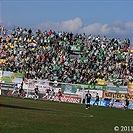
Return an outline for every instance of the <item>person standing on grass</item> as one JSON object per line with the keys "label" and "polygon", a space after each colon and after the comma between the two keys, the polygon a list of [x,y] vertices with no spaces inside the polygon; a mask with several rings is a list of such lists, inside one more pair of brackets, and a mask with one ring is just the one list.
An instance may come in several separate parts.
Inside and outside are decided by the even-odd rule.
{"label": "person standing on grass", "polygon": [[96,99],[94,103],[93,102],[93,107],[96,103],[98,108],[99,99],[99,96],[97,92],[96,97]]}
{"label": "person standing on grass", "polygon": [[53,88],[51,92],[50,90],[50,95],[49,99],[52,101],[54,101],[55,93]]}
{"label": "person standing on grass", "polygon": [[85,95],[85,99],[86,109],[90,109],[90,101],[92,96],[89,91],[88,89],[88,91]]}
{"label": "person standing on grass", "polygon": [[58,91],[58,94],[59,102],[61,102],[62,92],[60,88]]}
{"label": "person standing on grass", "polygon": [[39,94],[38,96],[39,90],[37,85],[34,90],[35,92],[35,100],[39,98]]}
{"label": "person standing on grass", "polygon": [[109,104],[109,107],[113,107],[115,101],[114,94]]}
{"label": "person standing on grass", "polygon": [[13,89],[12,95],[14,95],[17,91],[18,93],[18,87],[16,83],[14,86],[14,91]]}
{"label": "person standing on grass", "polygon": [[126,98],[124,105],[124,110],[128,109],[129,101],[127,97]]}
{"label": "person standing on grass", "polygon": [[49,97],[49,93],[51,92],[50,88],[46,88],[46,93],[43,97],[45,100],[45,97],[48,101]]}
{"label": "person standing on grass", "polygon": [[20,87],[19,86],[18,97],[24,97],[24,92],[22,83]]}

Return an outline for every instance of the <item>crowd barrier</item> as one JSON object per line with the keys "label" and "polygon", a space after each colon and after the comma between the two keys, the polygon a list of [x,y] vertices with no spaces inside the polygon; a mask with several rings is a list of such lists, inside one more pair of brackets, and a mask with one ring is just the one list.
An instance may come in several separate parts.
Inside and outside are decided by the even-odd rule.
{"label": "crowd barrier", "polygon": [[[72,103],[81,104],[85,104],[85,99],[78,95],[74,95],[66,94],[64,93],[62,96],[61,101],[63,102]],[[102,97],[101,97],[99,101],[98,106],[109,107],[110,99],[106,100]],[[12,93],[13,89],[9,88],[11,89],[4,89],[0,90],[0,95],[12,96]],[[121,102],[114,102],[114,103],[112,107],[113,108],[121,108],[121,110],[124,106],[124,101],[119,101]],[[92,91],[89,92],[91,93],[93,98],[91,99],[90,103],[92,106],[95,101],[95,97],[94,99],[95,93],[96,90],[92,90]],[[35,94],[34,96],[34,92],[30,92],[27,96],[26,90],[25,93],[25,98],[34,98]],[[133,109],[133,101],[130,101],[129,104],[128,109]],[[45,93],[39,93],[39,98],[44,100],[46,99],[43,99],[43,96],[45,96]],[[54,98],[54,101],[59,101],[58,95],[56,94]],[[17,97],[17,94],[16,95]]]}
{"label": "crowd barrier", "polygon": [[[118,100],[121,102],[115,102],[113,106],[115,108],[123,108],[125,97],[129,97],[128,98],[130,102],[129,107],[129,109],[133,109],[133,95],[130,95],[126,90],[121,91],[124,93],[118,92],[114,92],[114,87],[111,93],[111,89],[109,89],[108,91],[107,86],[101,86],[100,89],[98,90],[93,88],[99,88],[99,87],[94,86],[90,85],[81,85],[64,83],[60,84],[62,83],[49,82],[46,80],[38,80],[40,81],[32,80],[25,80],[23,84],[23,88],[25,93],[25,98],[34,98],[34,89],[36,85],[38,86],[39,90],[39,97],[41,100],[46,93],[46,89],[54,89],[55,93],[54,101],[59,101],[58,96],[57,94],[59,89],[61,89],[63,93],[62,98],[62,102],[76,103],[80,104],[84,104],[84,97],[89,87],[90,92],[92,96],[91,102],[91,106],[94,103],[97,92],[100,98],[99,105],[100,106],[108,107],[111,99],[113,97]],[[1,93],[4,95],[12,95],[13,87],[14,89],[14,84],[12,83],[1,83],[2,85]]]}

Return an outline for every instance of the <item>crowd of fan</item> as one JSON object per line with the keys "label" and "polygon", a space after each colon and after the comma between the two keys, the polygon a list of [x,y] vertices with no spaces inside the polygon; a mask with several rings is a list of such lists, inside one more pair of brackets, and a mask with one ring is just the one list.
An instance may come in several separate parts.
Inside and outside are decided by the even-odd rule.
{"label": "crowd of fan", "polygon": [[[19,28],[14,29],[10,35],[6,35],[0,38],[0,59],[6,60],[6,62],[0,64],[0,68],[5,71],[19,72],[24,74],[24,78],[33,79],[47,79],[50,81],[58,81],[67,83],[96,84],[98,79],[102,79],[108,82],[118,83],[125,85],[130,81],[131,83],[133,80],[133,55],[130,51],[130,40],[128,39],[123,40],[123,41],[118,38],[114,38],[110,39],[105,36],[103,38],[99,35],[95,36],[90,34],[91,35],[86,35],[85,33],[81,34],[75,34],[67,32],[59,31],[57,32],[52,30],[41,32],[43,31],[39,30],[33,33],[32,29],[24,29],[17,27]],[[73,55],[74,49],[79,48],[78,50],[79,55]]]}

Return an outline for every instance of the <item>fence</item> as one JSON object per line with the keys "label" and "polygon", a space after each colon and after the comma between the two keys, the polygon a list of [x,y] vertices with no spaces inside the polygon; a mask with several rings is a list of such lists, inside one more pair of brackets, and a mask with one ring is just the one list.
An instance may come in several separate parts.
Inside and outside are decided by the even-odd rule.
{"label": "fence", "polygon": [[[90,103],[91,105],[94,103],[97,92],[100,98],[99,105],[99,106],[103,106],[107,107],[109,104],[111,98],[113,97],[119,101],[121,102],[115,102],[114,108],[122,108],[124,103],[123,102],[127,96],[130,102],[129,107],[129,109],[133,109],[133,95],[128,93],[127,88],[129,87],[121,86],[119,88],[114,86],[113,86],[106,85],[108,86],[102,85],[90,85],[76,84],[57,82],[50,82],[47,80],[37,80],[25,79],[23,83],[23,88],[25,92],[25,98],[34,98],[35,94],[34,93],[34,89],[37,85],[39,89],[39,98],[42,99],[43,99],[44,96],[46,96],[46,89],[54,89],[55,94],[54,101],[59,101],[59,98],[57,94],[59,89],[63,90],[62,91],[62,95],[61,100],[63,102],[75,103],[82,104],[84,103],[84,99],[85,93],[89,90],[92,96],[92,98]],[[15,83],[1,83],[1,93],[4,95],[12,95],[12,92],[14,88]],[[118,89],[123,89],[120,91],[118,91]],[[21,84],[18,84],[18,88],[19,86]],[[112,90],[111,88],[112,87]]]}
{"label": "fence", "polygon": [[[69,97],[81,98],[80,102],[81,100],[81,103],[84,98],[85,94],[89,89],[92,96],[92,98],[94,98],[96,97],[96,93],[98,93],[100,98],[102,99],[106,98],[111,99],[113,94],[116,97],[116,99],[123,100],[124,100],[127,95],[132,102],[133,98],[133,95],[128,93],[128,86],[117,86],[111,85],[92,85],[74,84],[69,83],[55,82],[51,82],[47,80],[27,80],[25,79],[23,83],[23,88],[25,89],[27,96],[32,94],[34,93],[34,89],[37,85],[38,86],[40,93],[44,95],[46,94],[46,89],[54,89],[55,93],[57,93],[59,89],[61,89],[63,93],[64,97],[65,96],[67,95],[67,99],[69,95]],[[112,92],[112,95],[105,97],[105,93],[106,95],[107,93],[111,94]],[[120,98],[120,95],[115,95],[117,94],[122,94]]]}
{"label": "fence", "polygon": [[[63,94],[63,98],[61,99],[65,99],[62,101],[66,102],[68,101],[71,102],[82,103],[85,94],[89,89],[93,97],[95,97],[98,92],[101,99],[103,95],[103,90],[106,90],[106,86],[102,85],[90,85],[74,84],[69,83],[55,82],[50,82],[47,80],[37,80],[25,79],[23,82],[23,88],[25,92],[27,98],[32,98],[34,94],[34,89],[37,85],[39,89],[39,95],[41,99],[46,93],[46,89],[54,89],[55,93],[57,94],[59,89],[61,89]],[[1,83],[2,85],[2,89],[4,90],[8,90],[12,91],[14,87],[15,83]],[[55,100],[57,100],[57,97],[55,97]],[[18,84],[18,88],[19,86],[21,84]]]}

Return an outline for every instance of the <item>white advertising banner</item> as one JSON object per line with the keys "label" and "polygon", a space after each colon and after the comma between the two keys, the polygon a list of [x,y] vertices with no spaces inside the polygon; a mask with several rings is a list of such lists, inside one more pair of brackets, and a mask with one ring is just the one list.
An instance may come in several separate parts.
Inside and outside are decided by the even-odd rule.
{"label": "white advertising banner", "polygon": [[[103,91],[101,90],[89,90],[90,94],[91,92],[92,97],[94,97],[95,99],[97,92],[99,96],[101,99],[103,96]],[[86,94],[88,90],[80,90],[76,92],[77,95],[81,95],[84,94],[85,95]]]}
{"label": "white advertising banner", "polygon": [[34,91],[35,87],[38,86],[39,91],[43,91],[43,92],[47,89],[45,88],[50,88],[49,83],[48,84],[47,80],[35,80],[37,81],[31,80],[25,80],[23,84],[23,89],[28,89],[30,91]]}

